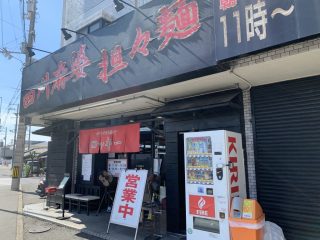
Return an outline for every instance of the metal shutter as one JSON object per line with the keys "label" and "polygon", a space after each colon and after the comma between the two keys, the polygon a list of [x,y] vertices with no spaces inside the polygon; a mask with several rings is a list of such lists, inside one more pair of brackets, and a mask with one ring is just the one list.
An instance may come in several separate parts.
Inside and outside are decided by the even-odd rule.
{"label": "metal shutter", "polygon": [[315,240],[320,239],[320,77],[286,82],[254,88],[252,94],[253,111],[255,123],[255,146],[258,199],[266,214],[267,219],[280,225],[284,230],[287,240]]}

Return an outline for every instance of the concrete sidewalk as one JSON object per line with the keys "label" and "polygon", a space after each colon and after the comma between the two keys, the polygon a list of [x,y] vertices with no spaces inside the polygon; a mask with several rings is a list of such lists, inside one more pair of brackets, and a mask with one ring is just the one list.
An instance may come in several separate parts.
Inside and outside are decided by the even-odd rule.
{"label": "concrete sidewalk", "polygon": [[23,233],[23,222],[20,221],[23,217],[21,212],[19,212],[19,204],[21,204],[21,192],[11,191],[11,171],[9,167],[4,166],[0,166],[0,227],[1,239],[16,240],[23,240],[22,231]]}
{"label": "concrete sidewalk", "polygon": [[[108,213],[101,213],[97,216],[93,213],[88,216],[85,214],[70,213],[66,210],[65,216],[71,217],[66,220],[58,220],[55,218],[62,216],[62,210],[58,209],[49,208],[49,210],[44,210],[45,205],[43,201],[43,203],[25,205],[24,210],[24,214],[33,217],[54,223],[63,226],[78,230],[79,231],[86,234],[104,239],[113,240],[133,240],[135,233],[135,229],[125,227],[112,224],[111,225],[109,234],[107,234],[107,225],[109,220],[110,214]],[[152,235],[153,231],[153,225],[149,223],[144,226],[140,224],[137,239],[140,240],[146,239],[146,237]],[[179,239],[179,237],[167,237],[162,238],[165,239]],[[161,228],[164,229],[165,226]]]}

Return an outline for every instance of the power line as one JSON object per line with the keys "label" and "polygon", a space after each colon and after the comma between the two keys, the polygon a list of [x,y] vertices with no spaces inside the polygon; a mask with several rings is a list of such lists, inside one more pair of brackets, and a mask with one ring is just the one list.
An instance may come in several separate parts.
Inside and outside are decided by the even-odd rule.
{"label": "power line", "polygon": [[2,125],[6,126],[7,120],[10,112],[10,108],[13,104],[14,106],[14,101],[17,101],[15,100],[17,97],[18,95],[19,97],[20,91],[19,87],[21,86],[22,79],[20,80],[15,92],[14,93],[10,101],[7,106],[6,110],[7,112],[5,117],[4,124]]}
{"label": "power line", "polygon": [[0,20],[9,25],[12,27],[13,27],[20,30],[21,28],[16,25],[15,24],[10,22],[6,20],[5,20],[2,16]]}
{"label": "power line", "polygon": [[[8,0],[8,5],[9,13],[11,20],[11,22],[15,22],[13,20],[13,14],[12,13],[10,1]],[[16,42],[17,45],[19,45],[16,33],[14,28],[12,28],[13,32]]]}
{"label": "power line", "polygon": [[[3,38],[3,31],[4,33],[3,28],[3,21],[1,21],[1,38],[2,48],[3,46],[3,41],[4,43]],[[1,16],[0,16],[2,20],[3,18],[3,14],[2,1],[0,1],[0,12]]]}

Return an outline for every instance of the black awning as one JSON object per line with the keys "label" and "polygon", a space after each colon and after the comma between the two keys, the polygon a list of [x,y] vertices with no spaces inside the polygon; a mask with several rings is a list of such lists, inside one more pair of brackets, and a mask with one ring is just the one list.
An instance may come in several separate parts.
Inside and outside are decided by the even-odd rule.
{"label": "black awning", "polygon": [[51,125],[34,131],[33,130],[32,134],[45,136],[49,136],[49,137],[51,136],[51,132],[54,130],[54,126]]}
{"label": "black awning", "polygon": [[155,116],[162,115],[168,115],[181,113],[215,108],[226,107],[240,108],[240,104],[236,99],[240,93],[239,89],[235,91],[231,91],[212,94],[205,95],[201,96],[174,101],[168,103],[164,106],[158,108],[154,110],[151,114]]}

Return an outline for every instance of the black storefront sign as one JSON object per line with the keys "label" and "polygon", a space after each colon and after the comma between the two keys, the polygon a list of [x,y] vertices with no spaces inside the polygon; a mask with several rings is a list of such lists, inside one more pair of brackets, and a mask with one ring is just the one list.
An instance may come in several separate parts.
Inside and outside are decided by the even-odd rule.
{"label": "black storefront sign", "polygon": [[214,5],[216,55],[218,61],[226,59],[285,43],[320,33],[320,22],[319,18],[320,6],[320,0],[215,0]]}
{"label": "black storefront sign", "polygon": [[213,15],[213,0],[154,0],[141,8],[145,15],[150,16],[151,21],[138,12],[133,11],[117,20],[103,29],[93,33],[88,38],[84,37],[37,62],[25,68],[23,74],[21,109],[22,114],[36,114],[48,112],[112,97],[118,93],[125,94],[146,89],[145,85],[160,86],[167,84],[166,80],[179,75],[216,65],[214,48]]}

